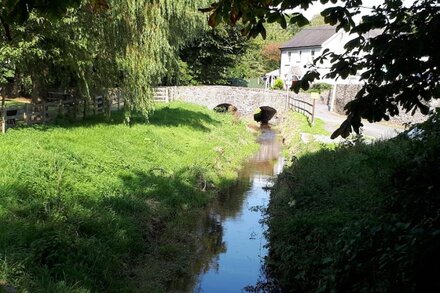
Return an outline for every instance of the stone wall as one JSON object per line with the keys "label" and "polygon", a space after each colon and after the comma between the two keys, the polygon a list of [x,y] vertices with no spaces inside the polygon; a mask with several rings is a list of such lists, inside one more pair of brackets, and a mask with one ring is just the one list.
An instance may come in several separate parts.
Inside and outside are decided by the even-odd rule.
{"label": "stone wall", "polygon": [[[333,107],[333,111],[339,114],[345,114],[344,110],[344,106],[349,102],[353,100],[359,90],[361,89],[362,85],[358,84],[337,84],[336,87],[336,94],[334,103]],[[333,94],[333,90],[332,88],[330,95],[331,98]]]}
{"label": "stone wall", "polygon": [[252,116],[255,111],[262,106],[268,106],[276,109],[278,113],[282,113],[288,110],[288,105],[287,101],[289,95],[297,99],[308,99],[311,95],[305,93],[295,94],[292,92],[281,91],[240,87],[222,86],[181,86],[177,87],[168,87],[171,100],[180,100],[205,106],[212,109],[221,104],[227,103],[236,107],[239,114],[243,116]]}
{"label": "stone wall", "polygon": [[[336,87],[336,93],[333,111],[339,114],[345,115],[344,108],[346,104],[354,99],[357,93],[362,87],[360,84],[338,84]],[[425,121],[428,117],[424,115],[417,111],[414,116],[410,113],[406,113],[402,109],[399,116],[390,117],[390,121],[394,123],[400,124],[411,123],[419,123]],[[440,101],[437,101],[430,104],[432,108],[440,106]],[[332,89],[329,96],[331,97],[333,93],[333,89]]]}

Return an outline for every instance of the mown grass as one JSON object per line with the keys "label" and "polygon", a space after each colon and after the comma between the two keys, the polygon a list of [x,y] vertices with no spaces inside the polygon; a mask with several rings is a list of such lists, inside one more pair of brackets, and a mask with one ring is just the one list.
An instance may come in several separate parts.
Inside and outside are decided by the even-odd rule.
{"label": "mown grass", "polygon": [[285,140],[285,147],[284,152],[287,157],[298,156],[307,153],[312,153],[324,147],[332,149],[333,145],[327,145],[314,141],[307,143],[303,143],[301,137],[301,133],[305,133],[309,135],[331,135],[325,128],[324,121],[318,118],[315,118],[314,125],[310,124],[309,120],[305,115],[295,112],[287,113],[283,122],[279,127],[281,133]]}
{"label": "mown grass", "polygon": [[[429,292],[418,288],[435,284],[439,289],[436,277],[431,277],[433,269],[438,267],[438,253],[426,257],[425,252],[439,248],[439,188],[439,128],[437,122],[434,130],[426,130],[427,138],[412,141],[403,135],[388,141],[381,141],[368,145],[359,143],[354,146],[301,145],[297,140],[291,140],[294,157],[291,164],[279,177],[272,193],[268,214],[270,250],[268,265],[284,292]],[[295,136],[301,125],[293,130]],[[419,266],[422,259],[426,266]]]}
{"label": "mown grass", "polygon": [[257,147],[244,125],[233,120],[232,116],[219,114],[201,107],[177,102],[157,108],[147,125],[139,123],[129,127],[121,123],[123,116],[115,114],[111,121],[103,122],[104,118],[96,118],[80,123],[12,129],[0,139],[0,280],[22,291],[43,292],[136,291],[140,288],[150,291],[164,291],[171,277],[178,275],[191,253],[188,241],[197,210],[207,204],[218,189],[232,182],[240,165]]}

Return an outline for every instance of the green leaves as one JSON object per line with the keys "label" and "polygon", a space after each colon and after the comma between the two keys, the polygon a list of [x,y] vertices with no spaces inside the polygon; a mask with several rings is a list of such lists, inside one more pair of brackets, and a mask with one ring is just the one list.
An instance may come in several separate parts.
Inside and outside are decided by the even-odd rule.
{"label": "green leaves", "polygon": [[305,91],[307,91],[310,87],[313,81],[320,78],[320,74],[315,70],[309,70],[309,71],[305,73],[301,80],[293,86],[292,90],[296,93],[298,93],[301,89]]}
{"label": "green leaves", "polygon": [[227,77],[228,69],[232,67],[237,63],[239,59],[246,51],[248,44],[245,37],[241,35],[239,27],[233,27],[222,25],[215,28],[208,28],[199,32],[198,38],[180,50],[180,57],[187,66],[187,71],[192,78],[193,82],[204,84],[227,84]]}
{"label": "green leaves", "polygon": [[292,24],[296,24],[301,27],[306,25],[310,23],[308,19],[304,17],[301,13],[293,13],[290,19],[290,23]]}
{"label": "green leaves", "polygon": [[340,136],[343,138],[347,138],[351,133],[353,129],[358,135],[360,133],[360,129],[363,125],[359,116],[349,115],[345,121],[339,126],[339,128],[334,131],[331,136],[331,139],[334,139]]}
{"label": "green leaves", "polygon": [[[50,17],[60,17],[66,12],[68,8],[73,7],[77,7],[81,4],[81,0],[61,0],[57,1],[35,0],[5,0],[0,7],[1,15],[4,20],[8,23],[18,23],[23,24],[29,17],[30,13],[34,10],[39,12],[45,14]],[[105,0],[93,0],[90,2],[102,2]]]}

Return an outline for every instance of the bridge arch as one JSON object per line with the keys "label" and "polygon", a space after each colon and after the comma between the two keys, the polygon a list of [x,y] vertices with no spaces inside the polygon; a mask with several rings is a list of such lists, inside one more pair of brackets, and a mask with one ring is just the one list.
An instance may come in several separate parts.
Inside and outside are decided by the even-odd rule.
{"label": "bridge arch", "polygon": [[276,115],[277,111],[276,109],[270,106],[260,106],[258,109],[260,110],[256,113],[255,113],[253,117],[255,121],[264,124],[266,124]]}
{"label": "bridge arch", "polygon": [[237,108],[237,107],[229,103],[221,103],[213,108],[214,111],[224,113],[228,112],[232,113],[236,113],[238,109]]}

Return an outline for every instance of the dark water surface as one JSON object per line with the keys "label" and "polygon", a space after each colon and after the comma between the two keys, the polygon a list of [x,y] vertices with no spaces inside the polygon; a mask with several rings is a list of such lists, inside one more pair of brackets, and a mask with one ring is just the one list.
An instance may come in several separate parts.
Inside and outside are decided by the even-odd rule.
{"label": "dark water surface", "polygon": [[221,193],[219,199],[208,209],[205,219],[200,223],[198,231],[200,241],[199,256],[191,269],[194,277],[190,280],[178,280],[172,285],[173,291],[186,292],[244,292],[246,286],[253,285],[264,280],[262,269],[263,262],[267,252],[265,247],[266,241],[264,234],[266,228],[261,222],[263,217],[262,210],[267,207],[269,200],[269,192],[266,187],[271,186],[273,177],[281,172],[284,162],[280,154],[281,148],[281,143],[275,131],[268,129],[263,129],[258,139],[261,145],[259,152],[244,166],[235,185]]}

